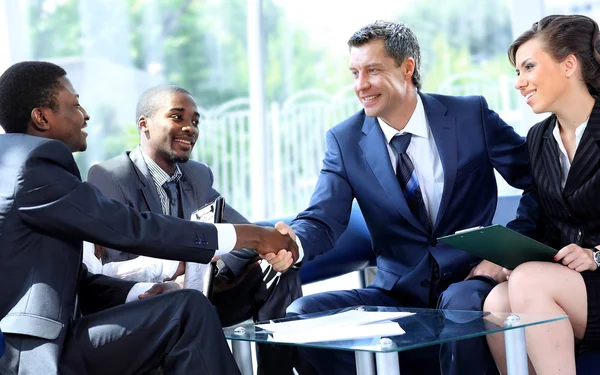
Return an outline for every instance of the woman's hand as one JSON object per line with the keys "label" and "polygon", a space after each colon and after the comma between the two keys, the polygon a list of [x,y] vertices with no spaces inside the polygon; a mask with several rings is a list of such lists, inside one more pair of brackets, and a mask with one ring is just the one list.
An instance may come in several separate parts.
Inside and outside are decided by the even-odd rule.
{"label": "woman's hand", "polygon": [[593,258],[594,252],[589,249],[583,248],[575,244],[571,244],[564,247],[555,255],[554,260],[561,263],[569,268],[578,272],[582,272],[588,270],[594,271],[598,268]]}

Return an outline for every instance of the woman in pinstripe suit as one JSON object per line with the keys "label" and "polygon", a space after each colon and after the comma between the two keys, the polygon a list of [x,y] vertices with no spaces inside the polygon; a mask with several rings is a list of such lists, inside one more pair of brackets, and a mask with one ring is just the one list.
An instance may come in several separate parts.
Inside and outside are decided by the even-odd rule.
{"label": "woman in pinstripe suit", "polygon": [[[552,112],[551,116],[532,127],[528,134],[527,139],[532,175],[540,210],[533,237],[559,250],[554,262],[531,262],[520,265],[511,273],[509,281],[499,284],[489,295],[484,306],[485,311],[514,311],[520,313],[545,313],[568,314],[569,320],[526,328],[528,354],[532,369],[539,374],[576,374],[574,347],[600,347],[600,271],[597,271],[600,259],[594,256],[600,244],[600,204],[597,199],[600,191],[600,103],[597,99],[600,92],[600,56],[597,51],[599,30],[596,21],[584,16],[546,16],[513,42],[508,51],[510,61],[515,66],[518,77],[515,85],[535,113]],[[500,370],[507,373],[502,333],[488,336],[490,347]]]}

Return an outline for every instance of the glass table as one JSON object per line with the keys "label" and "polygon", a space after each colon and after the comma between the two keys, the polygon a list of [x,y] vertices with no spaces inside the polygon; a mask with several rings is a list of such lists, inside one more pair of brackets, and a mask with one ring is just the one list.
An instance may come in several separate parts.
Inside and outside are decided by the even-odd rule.
{"label": "glass table", "polygon": [[398,335],[376,335],[361,338],[324,341],[306,341],[306,331],[301,335],[303,340],[295,340],[293,335],[278,336],[259,327],[254,322],[249,322],[225,328],[224,333],[227,339],[232,341],[232,353],[243,375],[253,375],[250,343],[254,342],[351,351],[355,352],[357,375],[400,375],[400,369],[397,352],[403,351],[486,335],[498,332],[504,332],[507,357],[508,375],[528,375],[528,366],[525,342],[524,327],[567,319],[567,315],[543,314],[521,314],[406,308],[367,306],[354,307],[283,318],[272,322],[281,322],[330,316],[353,310],[365,311],[406,312],[415,314],[394,320],[406,333]]}

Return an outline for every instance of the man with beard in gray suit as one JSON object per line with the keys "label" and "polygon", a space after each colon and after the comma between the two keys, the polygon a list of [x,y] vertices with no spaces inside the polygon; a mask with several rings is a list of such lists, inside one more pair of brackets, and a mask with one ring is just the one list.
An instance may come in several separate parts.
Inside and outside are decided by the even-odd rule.
{"label": "man with beard in gray suit", "polygon": [[[91,167],[88,173],[88,182],[96,186],[105,196],[142,211],[150,211],[189,219],[193,211],[215,200],[221,194],[213,188],[214,175],[207,165],[190,159],[191,153],[198,138],[200,117],[196,102],[189,92],[179,86],[163,85],[149,89],[141,95],[136,108],[137,125],[140,136],[140,144],[133,150]],[[302,295],[300,281],[296,269],[281,274],[277,273],[266,261],[258,268],[256,251],[245,249],[233,251],[222,256],[217,263],[218,273],[215,279],[215,292],[212,300],[224,325],[230,325],[252,317],[258,320],[266,320],[284,317],[287,306]],[[154,264],[139,255],[97,246],[97,253],[102,255],[103,263],[120,262],[113,265],[116,269],[122,261],[128,262],[126,267],[136,269],[145,267],[164,271],[160,277],[175,278],[185,270],[185,264],[181,262],[176,272],[172,262],[157,260]],[[270,357],[276,357],[279,363],[286,348],[271,348],[277,351],[276,356],[263,346],[259,348],[259,370],[263,369]],[[227,204],[223,216],[223,223],[249,223],[244,217]],[[150,271],[137,273],[143,277],[151,276]],[[169,184],[175,185],[172,194],[169,189]],[[286,257],[283,261],[291,263],[291,257]],[[276,372],[281,373],[280,364]],[[152,281],[147,279],[135,281]]]}

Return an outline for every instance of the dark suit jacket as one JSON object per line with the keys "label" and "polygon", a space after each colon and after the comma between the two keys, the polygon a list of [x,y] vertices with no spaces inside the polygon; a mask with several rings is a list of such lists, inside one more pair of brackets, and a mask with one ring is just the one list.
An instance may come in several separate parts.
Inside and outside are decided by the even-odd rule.
{"label": "dark suit jacket", "polygon": [[552,115],[545,120],[533,126],[528,133],[527,140],[531,163],[531,172],[533,177],[535,198],[539,201],[540,211],[536,221],[538,230],[534,237],[557,249],[573,243],[586,248],[600,245],[600,206],[597,202],[600,189],[600,101],[596,101],[586,128],[574,156],[564,189],[561,188],[562,172],[560,168],[558,145],[552,133],[556,123],[556,116]]}
{"label": "dark suit jacket", "polygon": [[[70,151],[62,142],[21,134],[0,134],[0,273],[9,281],[5,283],[0,301],[0,328],[4,333],[29,336],[45,340],[48,354],[40,363],[20,363],[21,372],[35,367],[33,373],[55,374],[68,329],[74,316],[76,295],[79,291],[83,311],[92,312],[123,303],[132,283],[97,275],[91,277],[82,266],[82,244],[84,240],[149,256],[206,263],[211,260],[218,242],[216,228],[211,224],[196,223],[151,213],[142,213],[105,197],[92,185],[81,182],[78,169]],[[4,367],[0,359],[0,373],[17,374],[17,369]]]}
{"label": "dark suit jacket", "polygon": [[[318,182],[308,208],[298,216],[291,225],[302,241],[307,261],[330,249],[347,226],[353,198],[357,200],[366,221],[377,258],[378,271],[373,286],[390,291],[408,304],[425,307],[429,304],[433,257],[439,266],[440,288],[464,279],[472,267],[481,261],[465,252],[437,242],[436,238],[467,228],[491,224],[498,198],[494,168],[513,186],[528,190],[531,184],[525,140],[489,109],[483,96],[455,97],[420,93],[428,122],[439,152],[444,172],[444,186],[438,215],[433,226],[433,233],[429,233],[411,212],[396,178],[389,156],[384,135],[376,119],[367,116],[361,111],[329,130],[327,134],[327,149]],[[525,231],[517,222],[515,229]]]}
{"label": "dark suit jacket", "polygon": [[[88,173],[88,182],[94,185],[107,197],[115,200],[141,211],[149,211],[157,213],[162,213],[161,203],[154,182],[141,153],[140,148],[136,147],[133,151],[124,153],[111,159],[91,167]],[[212,172],[207,165],[189,159],[188,162],[179,164],[182,174],[180,182],[181,197],[184,219],[189,219],[193,211],[214,200],[221,195],[212,186],[214,180]],[[235,250],[228,254],[224,254],[221,258],[234,275],[239,275],[247,264],[250,259],[256,258],[256,253],[251,250]],[[121,261],[136,258],[138,255],[107,248],[103,262]],[[226,205],[223,217],[223,223],[249,223],[244,217],[230,206]]]}
{"label": "dark suit jacket", "polygon": [[[232,287],[233,282],[223,283],[222,277],[217,278],[221,286],[226,285],[225,291],[214,293],[212,299],[223,325],[231,325],[252,317],[262,320],[284,317],[287,306],[301,295],[301,285],[297,271],[288,271],[274,282],[265,284],[259,266],[246,274],[247,267],[257,256],[253,250],[239,249],[220,257],[226,267],[219,265],[219,277],[229,270],[236,281],[240,275],[246,275]],[[106,196],[141,211],[162,212],[160,200],[152,177],[142,156],[140,148],[138,147],[132,151],[124,153],[114,158],[91,167],[88,173],[88,181],[99,188]],[[208,165],[191,160],[178,164],[183,174],[180,181],[181,199],[184,218],[189,218],[194,210],[216,199],[220,194],[213,187],[213,175]],[[230,206],[226,205],[223,217],[223,222],[234,223],[248,223],[246,219]],[[107,248],[109,256],[104,262],[132,259],[138,255]]]}

